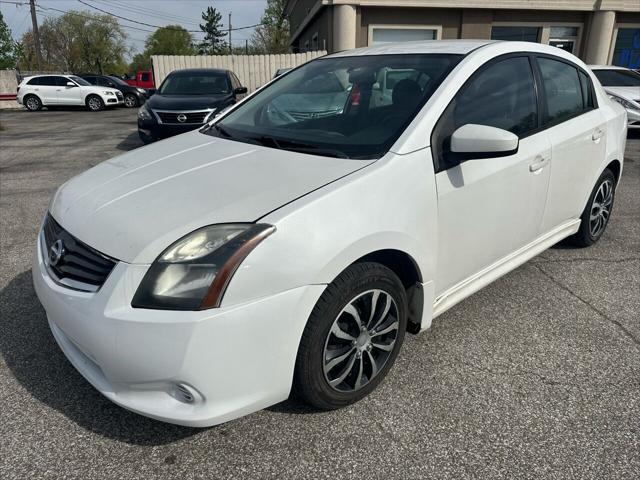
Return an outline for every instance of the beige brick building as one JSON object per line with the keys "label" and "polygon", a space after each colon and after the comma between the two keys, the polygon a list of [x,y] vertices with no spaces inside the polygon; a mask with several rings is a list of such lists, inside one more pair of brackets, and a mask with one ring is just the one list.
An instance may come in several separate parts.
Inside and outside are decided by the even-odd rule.
{"label": "beige brick building", "polygon": [[592,65],[611,63],[640,69],[640,0],[372,0],[288,0],[287,11],[291,25],[291,44],[294,51],[325,50],[331,52],[387,42],[433,39],[473,38],[478,39],[524,40],[545,43],[570,51]]}

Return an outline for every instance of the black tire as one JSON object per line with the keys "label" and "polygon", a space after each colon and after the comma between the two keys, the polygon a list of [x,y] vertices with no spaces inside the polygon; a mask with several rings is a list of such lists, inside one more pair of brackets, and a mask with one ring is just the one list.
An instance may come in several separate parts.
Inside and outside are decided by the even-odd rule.
{"label": "black tire", "polygon": [[89,111],[97,112],[98,111],[104,110],[105,106],[104,101],[97,95],[89,95],[86,99],[86,105]]}
{"label": "black tire", "polygon": [[[295,369],[293,391],[295,395],[312,406],[324,410],[337,409],[359,401],[373,391],[385,377],[393,365],[403,342],[407,323],[407,302],[405,289],[395,273],[383,265],[368,262],[351,265],[326,288],[313,310],[303,333],[298,352]],[[367,301],[366,296],[373,291],[381,291],[379,298],[392,299],[391,306],[385,320],[383,301],[374,311],[364,323],[375,322],[375,316],[379,316],[381,322],[377,332],[373,329],[374,335],[381,335],[385,325],[397,324],[397,331],[385,335],[395,335],[395,341],[389,354],[375,345],[361,352],[353,364],[357,371],[352,370],[341,385],[331,386],[327,375],[331,375],[334,370],[325,374],[325,365],[330,357],[325,353],[330,341],[334,325],[345,316],[356,319],[343,311],[354,302],[363,302],[358,309],[360,314],[368,315],[366,307],[374,304],[372,297]],[[361,337],[371,333],[362,330],[358,333],[357,323],[353,323],[356,334],[348,338],[353,339],[358,334],[357,341],[345,340],[347,349],[355,349],[359,352]],[[336,381],[349,369],[350,356],[343,365],[337,364],[330,368],[338,369]],[[348,389],[351,376],[355,386],[358,380],[366,381],[365,385],[357,389],[346,391],[337,390],[342,385]],[[373,355],[387,355],[375,374],[373,368]],[[375,338],[384,346],[381,340],[383,335]]]}
{"label": "black tire", "polygon": [[152,135],[148,135],[144,133],[139,130],[139,132],[138,130],[140,140],[146,145],[147,145],[156,141],[158,141],[156,137]]}
{"label": "black tire", "polygon": [[133,94],[129,93],[124,96],[124,103],[125,107],[130,108],[135,108],[139,106],[139,100],[137,96]]}
{"label": "black tire", "polygon": [[37,111],[41,110],[43,105],[42,104],[41,100],[35,95],[31,94],[24,97],[23,102],[28,111]]}
{"label": "black tire", "polygon": [[[596,243],[602,236],[608,225],[613,208],[615,199],[616,178],[611,170],[605,169],[596,183],[585,208],[580,218],[581,220],[580,229],[575,234],[568,238],[568,242],[573,245],[579,247],[587,247]],[[603,202],[603,192],[610,188],[610,200]],[[601,223],[598,225],[598,220],[592,220],[592,212],[596,213],[602,217]],[[600,228],[593,228],[599,225]]]}

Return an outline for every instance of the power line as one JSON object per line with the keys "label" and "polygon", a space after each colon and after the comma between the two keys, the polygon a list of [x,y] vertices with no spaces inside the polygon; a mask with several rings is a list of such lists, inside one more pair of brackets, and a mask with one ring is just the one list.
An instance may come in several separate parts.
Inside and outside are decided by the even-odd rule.
{"label": "power line", "polygon": [[[80,3],[84,5],[108,15],[127,21],[145,26],[156,28],[163,28],[171,30],[183,31],[183,28],[174,28],[171,26],[161,26],[142,22],[118,15],[95,6],[88,3],[83,0],[76,0]],[[235,28],[229,29],[232,31],[253,28],[263,25],[260,23],[258,24],[242,27]],[[185,30],[190,33],[202,33],[201,30]]]}
{"label": "power line", "polygon": [[164,11],[160,11],[155,7],[153,13],[144,8],[125,4],[116,0],[94,0],[100,3],[104,3],[110,6],[114,6],[120,9],[132,12],[138,15],[143,15],[156,18],[167,21],[177,21],[192,25],[200,25],[196,22],[193,22],[192,18],[176,15]]}

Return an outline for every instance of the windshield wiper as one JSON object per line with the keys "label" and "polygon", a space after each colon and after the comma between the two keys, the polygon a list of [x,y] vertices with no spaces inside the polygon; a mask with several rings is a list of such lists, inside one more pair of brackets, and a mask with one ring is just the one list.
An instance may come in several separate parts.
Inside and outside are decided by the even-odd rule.
{"label": "windshield wiper", "polygon": [[213,124],[212,127],[214,129],[222,135],[227,138],[233,138],[233,136],[223,127],[217,124]]}
{"label": "windshield wiper", "polygon": [[264,146],[272,146],[278,149],[327,156],[338,158],[348,158],[350,157],[340,150],[323,148],[315,145],[299,141],[279,138],[264,135],[257,137],[251,137],[250,140],[254,140]]}

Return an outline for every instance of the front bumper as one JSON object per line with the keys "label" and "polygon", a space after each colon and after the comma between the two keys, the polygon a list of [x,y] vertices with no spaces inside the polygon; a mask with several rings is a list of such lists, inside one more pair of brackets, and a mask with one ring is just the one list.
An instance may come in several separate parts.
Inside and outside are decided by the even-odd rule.
{"label": "front bumper", "polygon": [[171,124],[162,124],[153,119],[149,120],[144,120],[138,119],[138,131],[142,134],[156,138],[165,138],[177,135],[198,129],[203,127],[206,124],[187,124],[183,125]]}
{"label": "front bumper", "polygon": [[[299,287],[245,304],[197,312],[187,312],[137,309],[131,308],[131,299],[148,266],[118,263],[100,290],[94,293],[76,291],[57,284],[48,276],[38,241],[33,264],[33,281],[37,295],[45,309],[52,332],[58,344],[74,367],[100,392],[115,403],[135,412],[160,420],[187,426],[203,427],[218,424],[261,409],[286,399],[290,391],[299,341],[307,318],[324,288],[320,285]],[[185,401],[184,389],[192,394],[192,402]]]}

